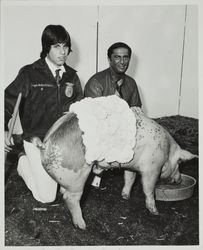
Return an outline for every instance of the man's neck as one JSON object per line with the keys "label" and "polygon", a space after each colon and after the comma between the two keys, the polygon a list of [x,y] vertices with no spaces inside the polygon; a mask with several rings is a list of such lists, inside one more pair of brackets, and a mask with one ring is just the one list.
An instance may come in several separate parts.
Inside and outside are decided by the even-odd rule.
{"label": "man's neck", "polygon": [[45,60],[49,68],[54,76],[55,76],[55,72],[57,69],[61,69],[60,75],[62,76],[62,75],[65,71],[65,69],[63,65],[61,66],[59,66],[55,64],[47,57],[46,56]]}
{"label": "man's neck", "polygon": [[110,67],[111,76],[113,81],[116,82],[124,77],[125,73],[117,73]]}

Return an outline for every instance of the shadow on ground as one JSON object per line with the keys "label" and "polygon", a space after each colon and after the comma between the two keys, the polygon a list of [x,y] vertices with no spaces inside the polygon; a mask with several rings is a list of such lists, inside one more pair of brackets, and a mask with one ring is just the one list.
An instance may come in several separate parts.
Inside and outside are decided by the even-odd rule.
{"label": "shadow on ground", "polygon": [[[141,185],[139,175],[137,178],[132,191],[132,196],[130,200],[126,201],[121,198],[121,192],[123,184],[123,170],[106,171],[102,180],[102,185],[108,187],[102,191],[94,189],[87,183],[82,202],[82,206],[83,214],[87,224],[87,230],[83,231],[73,227],[70,215],[60,195],[58,195],[55,202],[49,204],[45,204],[35,201],[22,179],[17,174],[16,169],[13,167],[6,189],[5,198],[5,246],[56,246],[117,245],[199,245],[199,221],[198,168],[198,160],[196,159],[181,164],[179,172],[193,176],[197,181],[192,198],[181,201],[170,202],[158,201],[156,202],[160,215],[156,216],[150,215],[145,206],[144,196]],[[198,154],[198,120],[191,118],[176,116],[155,119],[169,131],[182,148],[186,149],[193,153]]]}

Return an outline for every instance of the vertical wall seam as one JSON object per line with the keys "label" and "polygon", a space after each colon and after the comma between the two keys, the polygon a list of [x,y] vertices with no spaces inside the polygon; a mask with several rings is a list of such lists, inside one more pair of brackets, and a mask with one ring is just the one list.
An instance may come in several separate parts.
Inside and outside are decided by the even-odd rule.
{"label": "vertical wall seam", "polygon": [[186,27],[187,17],[187,6],[186,4],[185,9],[184,25],[183,39],[182,50],[181,65],[180,80],[179,94],[178,99],[178,115],[180,115],[180,107],[181,101],[182,89],[182,85],[183,69],[184,58],[185,42]]}
{"label": "vertical wall seam", "polygon": [[99,6],[97,6],[97,16],[96,31],[96,74],[98,71],[98,55],[99,57],[98,53],[99,45],[99,40],[98,42],[99,38]]}

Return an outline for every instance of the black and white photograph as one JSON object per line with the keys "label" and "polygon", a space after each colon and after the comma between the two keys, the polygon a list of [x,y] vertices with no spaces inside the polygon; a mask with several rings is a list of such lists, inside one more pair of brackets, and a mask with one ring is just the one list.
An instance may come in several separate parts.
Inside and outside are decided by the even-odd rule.
{"label": "black and white photograph", "polygon": [[4,128],[4,145],[2,142],[1,195],[2,222],[1,247],[66,247],[70,248],[87,247],[119,249],[141,247],[188,247],[200,249],[202,245],[201,208],[200,114],[201,36],[201,15],[202,7],[199,1],[119,1],[25,0],[0,0],[1,18],[1,97],[2,130]]}

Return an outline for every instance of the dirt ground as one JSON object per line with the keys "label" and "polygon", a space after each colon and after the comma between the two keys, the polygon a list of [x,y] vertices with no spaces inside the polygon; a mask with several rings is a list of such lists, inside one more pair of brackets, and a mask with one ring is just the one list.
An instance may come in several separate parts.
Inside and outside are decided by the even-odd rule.
{"label": "dirt ground", "polygon": [[[23,181],[17,174],[14,166],[8,180],[5,192],[5,246],[77,246],[142,245],[199,245],[199,198],[198,185],[199,181],[198,166],[198,160],[194,159],[180,165],[180,172],[194,177],[197,181],[192,197],[186,200],[169,202],[157,201],[156,202],[160,215],[156,216],[151,215],[145,208],[144,195],[142,189],[139,174],[133,187],[131,198],[129,201],[121,199],[121,192],[123,184],[123,170],[110,170],[105,173],[102,179],[102,185],[107,187],[103,191],[97,190],[90,186],[91,176],[88,181],[85,190],[82,201],[82,208],[87,227],[85,231],[73,227],[70,215],[59,193],[54,203],[44,204],[33,199],[31,193],[25,185]],[[198,120],[180,116],[173,116],[169,117],[164,117],[156,120],[169,131],[182,148],[186,149],[193,153],[198,154]]]}

